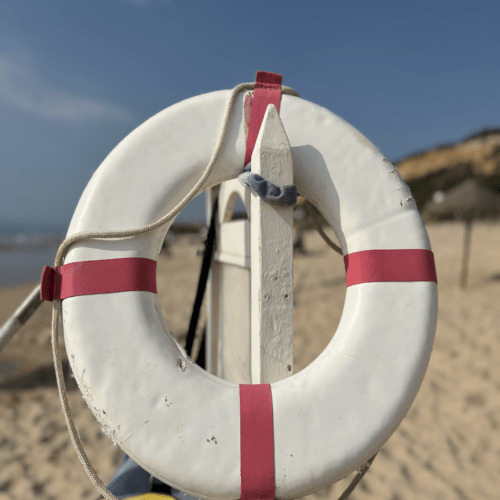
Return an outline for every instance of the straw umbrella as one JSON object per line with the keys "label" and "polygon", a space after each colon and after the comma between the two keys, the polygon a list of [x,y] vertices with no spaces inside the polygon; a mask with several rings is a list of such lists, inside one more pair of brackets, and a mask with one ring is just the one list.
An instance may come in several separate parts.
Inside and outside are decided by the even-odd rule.
{"label": "straw umbrella", "polygon": [[472,226],[474,219],[489,216],[496,216],[500,215],[500,196],[485,186],[480,182],[473,178],[468,178],[461,183],[450,189],[444,192],[435,192],[432,200],[424,208],[424,216],[436,217],[438,218],[447,217],[451,217],[463,219],[465,223],[464,246],[462,262],[462,268],[460,280],[460,284],[464,289],[467,284],[468,266]]}

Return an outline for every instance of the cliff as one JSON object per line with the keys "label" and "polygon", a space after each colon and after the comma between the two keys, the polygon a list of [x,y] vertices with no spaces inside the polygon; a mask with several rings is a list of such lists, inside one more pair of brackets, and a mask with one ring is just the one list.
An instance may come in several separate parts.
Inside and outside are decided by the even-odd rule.
{"label": "cliff", "polygon": [[409,186],[420,209],[431,199],[435,191],[445,191],[455,186],[467,178],[474,177],[492,190],[500,193],[500,128],[490,128],[474,133],[458,143],[442,145],[428,150],[411,155],[399,161],[395,165],[403,178]]}

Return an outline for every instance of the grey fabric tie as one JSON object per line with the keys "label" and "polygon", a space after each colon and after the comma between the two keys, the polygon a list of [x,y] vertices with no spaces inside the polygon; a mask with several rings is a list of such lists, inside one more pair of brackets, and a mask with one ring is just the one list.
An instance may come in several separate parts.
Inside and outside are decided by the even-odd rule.
{"label": "grey fabric tie", "polygon": [[250,170],[251,165],[249,163],[238,177],[239,182],[244,186],[251,189],[261,198],[266,202],[269,203],[288,206],[297,204],[297,190],[295,185],[286,185],[278,186],[260,176],[259,174],[253,173]]}

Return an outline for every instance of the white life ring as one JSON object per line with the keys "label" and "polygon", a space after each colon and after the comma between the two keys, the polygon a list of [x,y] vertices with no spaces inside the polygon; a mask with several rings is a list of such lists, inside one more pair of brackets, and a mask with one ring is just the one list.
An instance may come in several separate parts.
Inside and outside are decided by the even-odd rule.
{"label": "white life ring", "polygon": [[[188,360],[168,332],[155,294],[141,291],[72,297],[63,301],[63,325],[66,347],[75,378],[87,402],[107,433],[133,460],[160,479],[198,498],[237,499],[240,494],[240,411],[238,386],[214,377]],[[341,322],[326,350],[306,369],[272,386],[275,451],[275,497],[295,499],[340,479],[363,464],[380,449],[400,423],[417,394],[429,360],[437,319],[437,291],[436,282],[370,282],[348,288]],[[323,214],[338,236],[344,254],[377,249],[430,249],[428,237],[410,193],[395,169],[364,136],[330,111],[297,97],[282,95],[280,115],[293,150],[294,180],[299,192],[311,201]],[[82,231],[127,229],[146,225],[160,218],[182,199],[207,167],[230,91],[220,91],[188,99],[157,114],[132,132],[110,153],[89,182],[73,217],[67,236]],[[144,235],[118,240],[90,240],[73,245],[64,263],[130,257],[157,258],[169,224]],[[245,150],[243,95],[239,95],[233,110],[223,150],[205,188],[236,177],[241,172]]]}

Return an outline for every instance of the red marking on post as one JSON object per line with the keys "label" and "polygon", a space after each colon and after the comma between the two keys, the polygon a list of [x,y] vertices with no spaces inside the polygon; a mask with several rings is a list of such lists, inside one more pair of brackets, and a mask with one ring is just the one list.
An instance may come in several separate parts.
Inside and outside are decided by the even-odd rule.
{"label": "red marking on post", "polygon": [[240,385],[240,430],[241,462],[241,487],[240,496],[241,500],[274,500],[275,486],[273,418],[272,397],[270,384],[259,384],[255,385]]}
{"label": "red marking on post", "polygon": [[142,291],[157,293],[156,282],[156,261],[143,258],[123,258],[121,259],[113,259],[77,262],[64,265],[55,269],[45,266],[42,276],[41,287],[41,299],[49,301],[77,296],[132,291]]}
{"label": "red marking on post", "polygon": [[431,251],[422,249],[406,249],[402,250],[370,250],[352,253],[344,257],[346,272],[346,287],[363,283],[376,282],[411,282],[428,281],[437,282],[437,278],[433,254]]}
{"label": "red marking on post", "polygon": [[244,165],[245,166],[250,162],[260,128],[266,109],[269,104],[274,104],[279,113],[280,106],[281,92],[282,75],[274,73],[259,71],[256,77],[256,86],[253,94],[253,98],[251,104],[251,113],[248,132]]}

